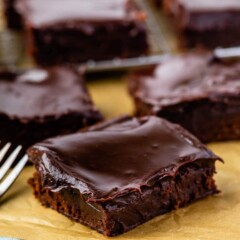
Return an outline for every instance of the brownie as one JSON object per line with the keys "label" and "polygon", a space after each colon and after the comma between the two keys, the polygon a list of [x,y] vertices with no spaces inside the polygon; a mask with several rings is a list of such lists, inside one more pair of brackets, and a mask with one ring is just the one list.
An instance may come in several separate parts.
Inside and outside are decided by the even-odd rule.
{"label": "brownie", "polygon": [[0,71],[0,140],[5,142],[9,141],[15,144],[20,144],[27,147],[39,141],[49,137],[61,134],[65,134],[75,132],[81,128],[93,124],[102,119],[100,113],[96,110],[86,89],[81,75],[76,70],[69,67],[55,67],[43,69],[31,69],[19,72],[15,71],[10,72]]}
{"label": "brownie", "polygon": [[135,101],[137,115],[141,116],[150,114],[165,118],[173,122],[181,125],[199,138],[203,142],[219,141],[240,139],[240,83],[239,79],[240,73],[240,62],[231,62],[211,61],[209,55],[186,54],[169,58],[154,68],[144,72],[139,71],[135,73],[130,77],[128,82],[131,95]]}
{"label": "brownie", "polygon": [[29,181],[33,188],[35,195],[43,205],[54,209],[75,221],[79,222],[108,236],[113,236],[121,234],[132,229],[156,216],[189,204],[196,200],[218,192],[213,177],[215,170],[215,160],[222,160],[215,155],[197,139],[184,129],[163,119],[153,116],[151,117],[134,118],[126,117],[120,118],[99,124],[84,131],[62,137],[53,138],[37,144],[28,150],[29,159],[34,163],[36,170],[33,178]]}
{"label": "brownie", "polygon": [[21,30],[23,28],[22,19],[22,18],[20,14],[16,8],[16,4],[17,0],[3,0],[3,4],[4,12],[6,19],[7,27],[14,30]]}
{"label": "brownie", "polygon": [[181,44],[180,45],[184,47],[194,47],[198,46],[211,49],[219,46],[226,47],[240,45],[240,0],[196,0],[192,1],[188,0],[165,0],[164,5],[165,11],[172,16],[173,22],[179,34]]}
{"label": "brownie", "polygon": [[20,11],[23,15],[29,38],[29,51],[37,63],[41,65],[53,65],[61,63],[79,63],[91,60],[99,61],[100,60],[111,60],[115,58],[128,58],[142,55],[148,53],[148,45],[145,21],[145,15],[132,0],[67,0],[26,0],[18,5]]}

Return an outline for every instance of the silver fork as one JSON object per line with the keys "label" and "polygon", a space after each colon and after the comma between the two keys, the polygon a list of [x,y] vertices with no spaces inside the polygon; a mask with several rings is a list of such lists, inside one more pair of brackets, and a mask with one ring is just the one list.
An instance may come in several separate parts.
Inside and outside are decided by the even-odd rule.
{"label": "silver fork", "polygon": [[14,150],[5,161],[4,160],[4,158],[8,152],[11,146],[11,143],[7,143],[0,151],[0,165],[3,161],[5,162],[0,166],[0,198],[5,194],[15,181],[20,174],[26,164],[28,160],[28,159],[27,155],[24,155],[12,169],[10,169],[13,164],[17,159],[18,161],[18,156],[23,146],[19,146],[14,149]]}

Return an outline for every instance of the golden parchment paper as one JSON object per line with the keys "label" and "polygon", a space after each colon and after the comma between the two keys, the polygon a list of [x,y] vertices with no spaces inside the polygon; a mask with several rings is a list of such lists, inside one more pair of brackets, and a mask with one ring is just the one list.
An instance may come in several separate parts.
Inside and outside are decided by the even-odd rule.
{"label": "golden parchment paper", "polygon": [[[149,240],[156,240],[160,239],[173,240],[189,239],[194,240],[207,240],[240,239],[240,142],[212,143],[209,146],[215,153],[219,155],[225,160],[225,164],[217,163],[217,174],[215,178],[221,193],[199,201],[189,206],[155,218],[148,222],[125,234],[115,238],[125,240],[136,240],[140,239]],[[82,240],[89,240],[106,239],[108,238],[82,225],[74,222],[53,210],[42,207],[32,194],[32,190],[26,182],[32,175],[34,170],[33,167],[27,167],[9,192],[4,197],[0,202],[0,236],[14,237],[27,240],[58,240],[62,239],[67,240],[77,239]],[[124,82],[119,79],[108,79],[110,80],[97,81],[88,83],[90,90],[96,103],[103,113],[108,117],[117,116],[124,113],[132,113],[133,107],[130,100],[127,95]]]}

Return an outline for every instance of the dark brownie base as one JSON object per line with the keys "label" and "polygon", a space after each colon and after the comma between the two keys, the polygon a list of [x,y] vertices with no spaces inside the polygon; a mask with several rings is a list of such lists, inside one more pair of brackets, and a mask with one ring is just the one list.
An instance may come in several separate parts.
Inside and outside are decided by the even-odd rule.
{"label": "dark brownie base", "polygon": [[229,28],[224,31],[220,31],[216,30],[209,31],[197,32],[189,30],[186,30],[182,32],[178,30],[179,42],[179,47],[182,48],[195,48],[193,47],[202,48],[213,49],[217,47],[226,47],[239,46],[240,44],[240,33],[239,29],[233,29]]}
{"label": "dark brownie base", "polygon": [[69,30],[65,29],[30,29],[28,34],[29,38],[29,51],[35,62],[42,66],[66,63],[79,63],[86,62],[90,60],[100,61],[101,60],[111,60],[115,58],[129,58],[147,54],[148,52],[148,43],[146,29],[139,26],[134,35],[130,33],[137,28],[135,24],[126,24],[126,25],[114,23],[106,24],[97,26],[93,26],[95,33],[90,36],[79,29],[73,29]]}
{"label": "dark brownie base", "polygon": [[214,102],[210,102],[206,100],[199,101],[187,103],[181,103],[177,105],[170,107],[166,107],[165,109],[155,112],[153,111],[152,106],[144,103],[135,99],[136,109],[137,109],[136,116],[155,115],[164,118],[174,123],[179,124],[188,130],[204,143],[219,141],[240,140],[240,112],[239,108],[240,104],[240,99],[231,99],[225,99],[225,101]]}
{"label": "dark brownie base", "polygon": [[5,17],[6,17],[7,27],[14,30],[22,30],[23,26],[22,18],[21,16],[16,10],[15,6],[16,0],[3,0]]}
{"label": "dark brownie base", "polygon": [[75,132],[79,130],[84,127],[92,125],[99,121],[103,118],[97,113],[93,113],[92,118],[86,118],[78,113],[74,113],[55,117],[54,116],[50,117],[41,119],[34,119],[30,122],[26,123],[20,119],[14,119],[16,120],[10,119],[6,114],[0,114],[0,120],[1,124],[0,129],[0,137],[1,141],[6,142],[10,142],[14,145],[22,145],[25,149],[29,147],[33,144],[44,139],[54,136],[66,134]]}
{"label": "dark brownie base", "polygon": [[53,192],[46,188],[44,188],[44,184],[39,174],[35,173],[33,178],[28,181],[33,188],[35,196],[41,201],[42,205],[54,209],[75,221],[79,222],[108,236],[114,236],[128,231],[156,216],[187,205],[194,201],[218,192],[212,177],[215,172],[215,161],[203,160],[196,161],[198,162],[188,164],[180,168],[178,173],[174,178],[167,177],[157,181],[157,183],[149,187],[142,187],[140,192],[129,192],[128,194],[109,200],[101,202],[90,203],[84,202],[84,196],[80,195],[79,191],[68,188],[63,189],[58,192]]}

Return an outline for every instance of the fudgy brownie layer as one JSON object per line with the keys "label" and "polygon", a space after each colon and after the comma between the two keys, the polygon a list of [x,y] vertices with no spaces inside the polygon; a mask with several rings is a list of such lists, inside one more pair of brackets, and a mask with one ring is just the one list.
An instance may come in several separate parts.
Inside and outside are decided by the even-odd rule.
{"label": "fudgy brownie layer", "polygon": [[[32,29],[29,35],[29,50],[34,59],[38,64],[45,65],[51,65],[65,63],[70,63],[85,62],[89,60],[110,60],[117,57],[122,58],[129,58],[147,54],[148,50],[147,35],[144,27],[135,23],[126,23],[124,24],[120,22],[112,23],[106,23],[101,24],[93,23],[82,24],[83,31],[80,29],[70,29],[64,28],[56,29],[49,27],[45,27],[38,29]],[[95,33],[91,34],[84,33],[84,29],[89,27],[93,28]],[[130,33],[135,31],[135,34]]]}
{"label": "fudgy brownie layer", "polygon": [[72,133],[77,131],[84,127],[92,125],[98,121],[103,120],[101,116],[93,111],[93,115],[88,117],[85,116],[78,112],[73,112],[68,114],[64,114],[60,116],[47,116],[46,118],[38,119],[33,119],[27,123],[18,119],[12,119],[7,115],[3,113],[0,113],[0,137],[1,141],[6,142],[10,142],[16,145],[22,145],[25,149],[33,144],[52,136],[62,135]]}
{"label": "fudgy brownie layer", "polygon": [[[203,32],[196,32],[192,30],[186,30],[181,33],[180,32],[178,33],[179,37],[179,47],[182,48],[190,48],[197,47],[202,48],[213,49],[217,47],[224,47],[239,46],[240,44],[240,32],[238,27],[229,27],[226,31],[222,31],[217,29],[211,30],[207,30]],[[240,24],[240,19],[239,22]]]}
{"label": "fudgy brownie layer", "polygon": [[152,106],[135,99],[136,113],[137,116],[155,115],[167,119],[172,122],[177,123],[187,129],[201,140],[201,141],[206,143],[215,141],[240,140],[240,113],[239,109],[240,103],[240,99],[225,99],[225,102],[215,103],[205,100],[179,104],[164,109],[158,112],[155,112],[152,110]]}
{"label": "fudgy brownie layer", "polygon": [[71,219],[90,227],[108,236],[113,236],[118,235],[130,230],[143,223],[157,216],[178,208],[183,207],[199,199],[218,192],[212,177],[215,171],[214,162],[216,161],[201,160],[187,165],[180,168],[178,174],[173,177],[168,177],[158,180],[152,187],[143,187],[137,192],[129,192],[128,194],[106,201],[95,203],[88,203],[84,200],[84,196],[79,194],[78,190],[66,187],[56,193],[43,186],[44,182],[39,173],[35,173],[33,178],[28,181],[33,188],[35,195],[44,206],[54,209]]}

